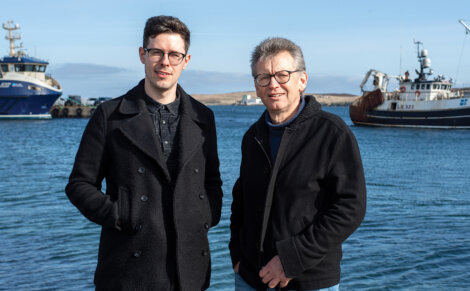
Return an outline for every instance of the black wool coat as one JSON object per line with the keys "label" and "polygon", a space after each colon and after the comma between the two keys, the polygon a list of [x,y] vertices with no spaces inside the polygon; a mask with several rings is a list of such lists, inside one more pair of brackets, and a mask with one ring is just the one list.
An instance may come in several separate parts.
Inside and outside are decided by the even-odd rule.
{"label": "black wool coat", "polygon": [[[86,218],[102,226],[95,282],[97,290],[169,290],[171,278],[178,279],[180,290],[203,290],[209,287],[211,264],[207,233],[210,227],[216,225],[220,219],[222,195],[214,116],[212,111],[188,95],[179,85],[177,89],[180,99],[180,119],[177,135],[178,165],[176,179],[172,181],[162,153],[161,144],[155,132],[154,126],[144,100],[144,79],[138,85],[123,96],[101,104],[91,118],[84,132],[66,190],[69,199]],[[102,179],[106,179],[106,194],[101,192]]]}
{"label": "black wool coat", "polygon": [[[264,113],[258,121],[249,128],[242,141],[242,159],[239,177],[233,189],[233,201],[232,206],[230,251],[233,265],[240,261],[239,273],[250,285],[259,290],[264,290],[267,286],[262,283],[258,274],[260,270],[275,254],[279,256],[287,277],[292,278],[286,289],[305,290],[325,288],[338,284],[340,279],[340,263],[342,256],[341,244],[360,224],[365,214],[366,204],[366,192],[364,174],[358,145],[350,129],[338,116],[322,111],[320,105],[313,96],[305,96],[306,105],[300,114],[284,131],[275,161],[271,161],[269,146],[268,128],[265,121]],[[268,186],[273,181],[273,195],[263,244],[262,228],[265,215]]]}

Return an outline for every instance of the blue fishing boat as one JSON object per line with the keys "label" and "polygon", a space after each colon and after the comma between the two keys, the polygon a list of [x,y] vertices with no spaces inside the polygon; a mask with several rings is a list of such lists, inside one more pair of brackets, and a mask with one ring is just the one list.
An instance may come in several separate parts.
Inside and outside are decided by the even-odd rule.
{"label": "blue fishing boat", "polygon": [[3,24],[3,28],[8,31],[6,38],[9,42],[9,55],[0,59],[0,119],[51,119],[49,111],[55,101],[61,96],[62,92],[60,84],[48,74],[46,74],[46,69],[48,62],[25,54],[22,44],[16,47],[15,41],[20,40],[21,36],[12,32],[20,28],[18,24],[14,25],[12,21]]}

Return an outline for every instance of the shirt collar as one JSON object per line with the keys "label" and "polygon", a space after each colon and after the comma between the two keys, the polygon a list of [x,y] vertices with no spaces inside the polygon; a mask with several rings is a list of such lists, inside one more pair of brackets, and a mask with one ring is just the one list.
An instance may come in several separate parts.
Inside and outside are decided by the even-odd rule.
{"label": "shirt collar", "polygon": [[180,100],[181,100],[179,92],[177,90],[176,95],[176,99],[172,102],[164,105],[155,100],[150,97],[146,94],[145,95],[145,100],[148,107],[150,111],[154,112],[159,110],[164,106],[165,106],[172,115],[178,115],[179,111]]}

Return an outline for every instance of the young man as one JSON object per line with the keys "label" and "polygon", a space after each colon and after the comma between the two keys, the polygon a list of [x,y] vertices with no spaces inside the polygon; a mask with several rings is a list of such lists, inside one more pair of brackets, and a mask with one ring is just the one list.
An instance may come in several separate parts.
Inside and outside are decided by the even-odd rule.
{"label": "young man", "polygon": [[302,96],[307,84],[308,78],[302,53],[299,47],[287,39],[273,38],[264,41],[254,49],[251,64],[256,90],[266,109],[260,119],[249,128],[242,141],[242,157],[240,175],[233,190],[230,251],[236,279],[235,290],[264,290],[281,286],[287,290],[337,290],[340,279],[341,244],[360,224],[365,214],[366,196],[363,168],[357,143],[350,129],[339,117],[321,110],[321,106],[313,96]]}
{"label": "young man", "polygon": [[[190,41],[190,33],[185,24],[175,17],[159,16],[148,19],[144,30],[143,47],[139,47],[139,56],[145,67],[145,79],[124,95],[99,106],[86,127],[66,190],[68,197],[84,216],[102,227],[95,281],[96,290],[203,290],[208,288],[210,277],[210,259],[207,235],[209,228],[217,224],[220,218],[222,193],[217,150],[216,131],[213,112],[187,94],[178,84],[178,79],[190,60],[188,52]],[[106,195],[101,192],[102,180],[106,179]]]}

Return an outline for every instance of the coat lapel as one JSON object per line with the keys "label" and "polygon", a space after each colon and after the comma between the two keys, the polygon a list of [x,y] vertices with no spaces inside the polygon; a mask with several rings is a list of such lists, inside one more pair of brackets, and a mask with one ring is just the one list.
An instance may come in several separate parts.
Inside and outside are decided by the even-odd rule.
{"label": "coat lapel", "polygon": [[178,157],[178,172],[182,171],[181,170],[191,158],[199,149],[202,145],[204,141],[203,131],[199,123],[196,113],[192,107],[191,101],[189,96],[179,87],[180,91],[181,103],[180,102],[181,110],[181,114],[178,135],[179,150]]}
{"label": "coat lapel", "polygon": [[130,142],[140,150],[155,161],[158,167],[162,172],[167,181],[171,181],[170,175],[164,159],[160,143],[155,133],[155,128],[150,115],[146,107],[143,94],[143,81],[137,87],[132,90],[124,97],[119,109],[121,113],[126,114],[133,115],[123,121],[123,122],[119,129]]}

